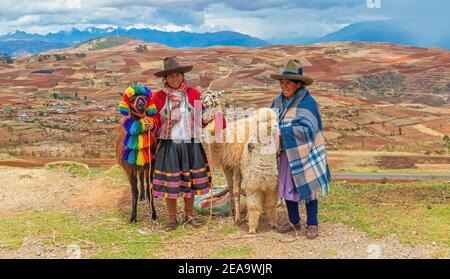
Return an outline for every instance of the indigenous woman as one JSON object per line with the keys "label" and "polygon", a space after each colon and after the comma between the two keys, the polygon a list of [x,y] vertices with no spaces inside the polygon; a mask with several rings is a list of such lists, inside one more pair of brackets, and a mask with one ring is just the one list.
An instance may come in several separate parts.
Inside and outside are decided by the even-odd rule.
{"label": "indigenous woman", "polygon": [[156,77],[163,78],[164,84],[163,88],[154,94],[152,99],[156,106],[158,114],[158,120],[154,128],[156,133],[157,141],[155,165],[153,184],[154,196],[165,198],[169,221],[166,226],[166,230],[174,230],[177,226],[177,199],[181,196],[184,200],[185,222],[195,227],[201,226],[201,222],[195,218],[193,213],[194,205],[194,196],[207,193],[211,186],[211,175],[205,151],[199,139],[198,129],[207,125],[212,119],[206,116],[202,117],[201,92],[189,86],[185,78],[184,74],[192,70],[193,66],[180,64],[175,57],[166,57],[164,61],[164,70],[154,73]]}
{"label": "indigenous woman", "polygon": [[299,203],[304,201],[306,205],[306,238],[311,239],[318,237],[318,193],[326,194],[331,178],[325,150],[321,118],[317,104],[306,87],[312,84],[313,80],[303,74],[303,68],[299,60],[289,60],[282,74],[270,76],[280,82],[281,92],[274,100],[271,107],[277,109],[279,113],[279,123],[281,139],[280,144],[279,163],[280,167],[279,174],[279,195],[285,200],[290,222],[278,228],[279,233],[284,233],[300,229]]}

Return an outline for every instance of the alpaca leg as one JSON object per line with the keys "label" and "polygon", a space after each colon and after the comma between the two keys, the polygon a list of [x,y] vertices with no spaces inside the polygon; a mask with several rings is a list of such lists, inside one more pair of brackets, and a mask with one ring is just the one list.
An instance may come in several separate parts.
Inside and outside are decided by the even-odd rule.
{"label": "alpaca leg", "polygon": [[145,182],[144,171],[140,171],[139,174],[140,188],[139,195],[139,199],[140,201],[144,201],[145,199]]}
{"label": "alpaca leg", "polygon": [[258,192],[253,192],[255,193],[249,193],[247,197],[247,205],[249,233],[256,233],[256,231],[259,225],[260,216],[261,216],[263,208],[263,198],[262,193]]}
{"label": "alpaca leg", "polygon": [[242,222],[240,211],[240,195],[242,176],[240,170],[236,170],[234,171],[233,180],[234,180],[233,187],[233,198],[235,209],[235,225],[239,226]]}
{"label": "alpaca leg", "polygon": [[275,191],[271,191],[265,195],[264,208],[264,209],[266,213],[269,224],[272,228],[276,228],[277,226],[277,212],[278,194],[276,189]]}
{"label": "alpaca leg", "polygon": [[130,176],[130,181],[132,197],[132,210],[130,220],[131,224],[132,223],[137,221],[137,210],[138,196],[139,194],[137,186],[137,175],[135,171],[134,170]]}
{"label": "alpaca leg", "polygon": [[[228,168],[223,168],[223,171],[225,175],[227,182],[227,186],[229,190],[231,198],[233,195],[232,196],[233,190],[233,170]],[[233,197],[230,204],[231,205],[231,209],[230,213],[232,217],[234,213],[235,215],[235,209],[234,200]]]}

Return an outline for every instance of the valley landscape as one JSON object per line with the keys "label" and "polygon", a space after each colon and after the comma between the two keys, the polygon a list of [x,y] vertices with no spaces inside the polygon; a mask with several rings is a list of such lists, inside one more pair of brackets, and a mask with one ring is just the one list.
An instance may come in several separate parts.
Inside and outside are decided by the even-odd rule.
{"label": "valley landscape", "polygon": [[[85,42],[73,47],[0,61],[0,245],[0,258],[266,258],[450,258],[449,188],[450,160],[450,51],[437,48],[422,48],[385,43],[338,42],[303,45],[276,45],[253,48],[230,46],[217,46],[205,48],[178,49],[125,37],[106,37]],[[206,224],[198,230],[183,226],[172,232],[164,232],[164,225],[168,220],[163,200],[157,198],[156,205],[159,218],[156,222],[150,220],[147,202],[139,203],[139,223],[129,224],[131,198],[129,184],[124,173],[116,164],[114,148],[119,126],[123,118],[117,110],[120,95],[129,85],[144,84],[157,92],[163,83],[152,75],[163,68],[163,57],[176,55],[183,64],[194,64],[194,70],[186,75],[189,84],[203,91],[223,91],[221,98],[226,108],[256,108],[268,106],[280,90],[278,83],[269,76],[282,70],[288,59],[301,59],[306,74],[316,80],[309,90],[317,101],[321,111],[327,149],[332,175],[345,175],[332,180],[330,195],[320,200],[321,236],[311,241],[304,238],[305,229],[283,236],[270,229],[264,216],[261,227],[256,235],[248,235],[246,225],[234,226],[232,218],[202,216]],[[226,180],[221,170],[213,169],[213,187],[225,185]],[[287,221],[287,211],[281,202],[278,211],[281,220]],[[413,175],[427,175],[435,179],[416,181]],[[358,175],[381,174],[375,181]],[[302,216],[306,216],[302,205]]]}
{"label": "valley landscape", "polygon": [[[121,117],[116,108],[121,93],[128,86],[136,83],[148,85],[154,91],[159,90],[163,81],[154,78],[153,73],[161,69],[163,57],[176,55],[185,63],[194,65],[194,70],[186,75],[191,85],[203,91],[210,89],[224,92],[221,97],[227,108],[239,108],[268,106],[279,91],[279,84],[268,76],[282,69],[289,58],[301,59],[307,74],[316,80],[309,89],[319,104],[323,118],[326,142],[333,171],[368,171],[392,169],[425,169],[450,173],[449,139],[450,131],[450,51],[441,49],[431,49],[403,46],[386,43],[359,43],[353,42],[321,43],[310,45],[280,45],[255,48],[233,47],[212,47],[181,50],[124,37],[113,37],[93,40],[73,48],[52,51],[15,59],[12,64],[4,63],[0,65],[0,153],[4,154],[0,165],[20,165],[20,161],[29,166],[39,166],[49,161],[67,159],[85,162],[93,166],[109,166],[115,163],[113,148]],[[147,50],[137,51],[145,45]]]}

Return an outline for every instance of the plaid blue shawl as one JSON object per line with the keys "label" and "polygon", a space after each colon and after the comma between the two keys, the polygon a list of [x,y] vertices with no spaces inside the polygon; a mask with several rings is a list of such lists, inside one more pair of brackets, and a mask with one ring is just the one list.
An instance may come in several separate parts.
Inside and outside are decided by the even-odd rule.
{"label": "plaid blue shawl", "polygon": [[273,101],[271,108],[278,110],[279,116],[279,124],[281,135],[282,148],[286,151],[295,187],[300,196],[300,200],[310,201],[316,199],[316,194],[320,192],[324,195],[328,193],[331,177],[326,155],[321,118],[317,104],[306,88],[301,87],[290,100],[284,97],[282,91]]}

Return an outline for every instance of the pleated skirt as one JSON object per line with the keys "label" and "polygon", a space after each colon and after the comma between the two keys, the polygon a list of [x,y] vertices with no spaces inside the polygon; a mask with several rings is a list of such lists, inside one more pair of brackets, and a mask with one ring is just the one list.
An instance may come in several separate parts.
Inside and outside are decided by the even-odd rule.
{"label": "pleated skirt", "polygon": [[176,199],[180,196],[184,198],[190,198],[194,196],[208,193],[211,187],[212,178],[205,151],[201,143],[191,140],[177,141],[169,140],[158,140],[154,164],[154,171],[152,183],[154,197],[162,197],[172,199]]}

